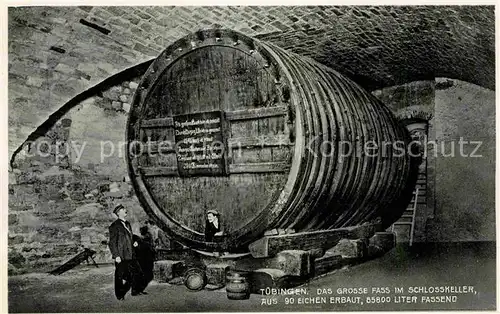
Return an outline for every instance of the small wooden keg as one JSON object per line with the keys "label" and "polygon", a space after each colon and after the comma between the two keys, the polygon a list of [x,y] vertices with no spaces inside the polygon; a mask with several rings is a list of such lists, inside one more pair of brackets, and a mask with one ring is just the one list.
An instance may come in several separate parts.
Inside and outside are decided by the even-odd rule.
{"label": "small wooden keg", "polygon": [[203,289],[206,285],[207,284],[207,280],[206,273],[202,270],[198,268],[191,268],[186,271],[186,272],[184,276],[184,283],[187,288],[192,291],[199,291]]}
{"label": "small wooden keg", "polygon": [[228,299],[235,300],[242,300],[249,299],[250,295],[250,289],[249,284],[246,277],[241,273],[236,272],[232,272],[227,275],[226,290]]}

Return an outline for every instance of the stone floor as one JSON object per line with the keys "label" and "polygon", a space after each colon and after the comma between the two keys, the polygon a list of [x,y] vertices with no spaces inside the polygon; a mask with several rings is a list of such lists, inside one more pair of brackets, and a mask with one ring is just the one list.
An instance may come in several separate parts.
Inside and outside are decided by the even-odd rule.
{"label": "stone floor", "polygon": [[[491,243],[459,244],[417,246],[412,248],[397,247],[383,257],[360,265],[340,270],[313,280],[303,286],[307,291],[308,295],[252,295],[249,300],[238,301],[228,300],[224,289],[209,291],[191,292],[181,285],[160,284],[153,281],[147,290],[150,294],[134,297],[128,295],[124,301],[117,301],[113,294],[113,266],[103,266],[99,268],[83,266],[58,276],[36,273],[9,277],[9,312],[199,312],[214,311],[218,312],[313,311],[388,310],[414,310],[461,309],[494,310],[496,306],[495,244]],[[448,296],[457,295],[456,303],[423,303],[419,300],[423,295],[416,295],[419,301],[415,303],[396,303],[395,296],[407,296],[406,292],[399,295],[394,294],[394,287],[403,287],[407,291],[410,286],[474,286],[474,293],[462,294],[442,294]],[[336,295],[337,288],[367,287],[370,292],[366,295],[353,294],[347,295]],[[361,297],[362,304],[351,304],[329,303],[332,296],[340,296]],[[390,303],[369,304],[366,297],[390,296]],[[391,294],[372,294],[372,287],[389,287]],[[318,294],[318,289],[327,293],[329,288],[336,294]]]}

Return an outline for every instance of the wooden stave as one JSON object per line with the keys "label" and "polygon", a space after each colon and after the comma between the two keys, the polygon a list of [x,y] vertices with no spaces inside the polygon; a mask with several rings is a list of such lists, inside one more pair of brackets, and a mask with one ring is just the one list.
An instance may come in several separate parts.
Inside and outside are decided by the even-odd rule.
{"label": "wooden stave", "polygon": [[[328,97],[331,109],[337,126],[336,130],[337,148],[337,153],[334,157],[335,165],[334,171],[331,182],[329,184],[329,196],[326,203],[331,208],[331,200],[337,198],[341,198],[337,195],[343,191],[337,187],[346,179],[344,173],[346,172],[350,165],[348,161],[341,160],[338,154],[340,153],[341,149],[338,144],[338,140],[343,140],[347,138],[347,134],[346,121],[348,121],[344,111],[339,106],[341,105],[337,101],[332,93],[330,82],[326,80],[322,80],[324,91]],[[316,215],[323,222],[325,221],[321,212]],[[308,229],[314,229],[319,228],[319,226],[307,226]],[[327,210],[322,213],[330,214]],[[338,207],[342,207],[340,204]]]}
{"label": "wooden stave", "polygon": [[[314,197],[315,195],[314,189],[317,185],[318,178],[322,179],[322,175],[317,175],[321,172],[323,174],[325,165],[325,158],[322,158],[321,153],[319,158],[315,158],[308,153],[307,157],[313,161],[313,172],[308,173],[307,178],[307,183],[297,196],[294,201],[290,202],[288,206],[288,210],[285,215],[288,219],[280,224],[293,228],[293,221],[305,215],[313,209],[307,206],[304,200]],[[310,96],[311,93],[306,92],[311,89],[304,88],[305,90],[304,94],[307,100],[308,107],[310,108],[311,116],[312,117],[316,116],[310,123],[312,123],[311,142],[317,142],[314,146],[314,154],[318,155],[320,143],[315,140],[320,132],[320,127],[324,131],[325,127],[324,123],[318,123],[326,121],[322,120],[317,121],[317,111],[314,105],[315,101]],[[301,75],[302,69],[297,65],[286,54],[282,53],[281,58],[285,60],[287,68],[292,70],[295,74],[294,77],[300,84],[301,88],[309,85],[307,79]],[[310,144],[305,144],[309,147],[310,147]],[[315,162],[317,167],[314,167]]]}
{"label": "wooden stave", "polygon": [[[353,134],[355,139],[359,135],[362,140],[364,132],[365,134],[364,129],[360,124],[356,122],[356,119],[345,119],[345,121],[348,121],[355,125],[354,130],[361,130],[361,134],[357,135],[357,132]],[[321,76],[323,81],[327,82],[330,90],[339,90],[339,88],[332,87],[332,81],[325,78],[323,69],[319,69],[319,65],[318,67],[314,69],[318,72],[317,74]],[[361,169],[359,165],[362,163],[362,159],[356,160],[357,159],[354,155],[354,158],[351,155],[351,161],[353,158],[356,163],[357,160],[357,163],[355,167],[351,168],[352,169],[357,169],[357,173],[359,173],[359,169]],[[350,182],[350,187],[356,187],[356,179],[360,178],[358,176],[354,176],[357,177],[352,181],[347,181]],[[346,105],[346,101],[342,97],[342,95],[338,94],[337,97],[341,97],[342,98],[338,100],[345,105]],[[356,116],[357,116],[357,120],[360,120],[359,116],[359,112],[356,112],[356,115],[354,115],[352,111],[351,114],[346,116],[349,116],[347,117]],[[324,215],[320,215],[320,213],[319,212],[316,218],[321,217],[321,222],[325,222]],[[334,95],[330,95],[332,104],[336,102],[335,97]],[[349,189],[349,185],[346,189],[344,184],[343,183],[344,188],[339,190],[344,193]],[[334,192],[330,192],[330,199],[335,195]],[[344,210],[346,209],[342,207],[342,203],[339,207]],[[337,156],[337,162],[341,163],[340,162],[339,158]],[[342,110],[340,112],[346,112],[349,110]],[[343,177],[346,177],[345,173]],[[314,225],[314,222],[310,222],[313,223]]]}
{"label": "wooden stave", "polygon": [[[357,166],[353,168],[345,175],[354,179],[347,181],[346,186],[341,188],[341,193],[339,197],[344,200],[345,204],[342,204],[341,211],[332,214],[324,223],[329,229],[336,224],[331,223],[327,223],[327,221],[332,221],[336,220],[341,216],[348,213],[352,210],[354,203],[351,199],[356,193],[356,188],[363,190],[362,189],[362,185],[368,180],[365,173],[364,177],[359,175],[362,170],[360,166],[361,161],[368,161],[368,160],[361,151],[360,158],[357,158],[357,148],[356,148],[353,155],[348,158],[353,159]],[[354,109],[358,106],[356,99],[352,99],[347,92],[347,87],[340,81],[331,77],[327,80],[330,83],[332,90],[335,90],[338,98],[345,108],[343,112],[348,112],[347,116],[355,116],[354,112],[356,112],[359,120],[359,113]],[[360,145],[364,147],[368,132],[360,135]],[[355,118],[352,123],[356,125]],[[332,219],[332,217],[337,217],[336,219]],[[354,171],[354,175],[350,174]]]}
{"label": "wooden stave", "polygon": [[304,188],[307,184],[306,180],[310,178],[310,173],[313,168],[313,160],[307,153],[305,142],[306,144],[314,133],[312,129],[312,121],[309,113],[308,104],[304,99],[306,98],[306,94],[302,89],[300,85],[296,84],[294,80],[295,78],[291,70],[276,50],[267,48],[268,44],[262,44],[263,47],[268,49],[268,53],[273,57],[275,62],[279,64],[291,83],[290,86],[294,92],[292,95],[296,98],[295,102],[295,111],[301,113],[301,115],[297,115],[295,126],[299,126],[303,128],[301,139],[303,142],[300,158],[302,162],[295,179],[295,183],[289,197],[286,201],[285,209],[279,213],[275,213],[275,220],[270,225],[270,229],[279,226],[287,227],[289,225],[282,223],[283,219],[290,216],[289,204],[293,198],[301,196]]}
{"label": "wooden stave", "polygon": [[[333,111],[328,100],[328,96],[322,85],[324,83],[314,71],[308,71],[315,74],[316,78],[316,94],[320,96],[320,101],[316,103],[320,110],[324,110],[327,118],[325,123],[327,124],[327,140],[331,143],[335,143],[335,140],[338,136],[338,129]],[[324,156],[327,160],[328,164],[328,168],[326,170],[326,174],[318,184],[321,188],[315,197],[310,200],[310,207],[316,208],[324,203],[325,199],[328,195],[337,163],[336,162],[338,151],[338,147],[332,146],[332,151],[329,156]],[[319,216],[320,212],[311,210],[307,212],[309,214],[301,219],[298,216],[293,223],[293,227],[302,230],[310,230],[315,229],[310,225],[312,220]],[[323,157],[321,149],[320,153]]]}
{"label": "wooden stave", "polygon": [[[384,163],[380,161],[380,156],[378,156],[376,160],[370,160],[372,161],[371,165],[375,164],[375,167],[370,167],[369,177],[364,182],[363,186],[365,186],[364,199],[359,198],[351,203],[351,205],[338,219],[335,226],[342,226],[349,225],[349,220],[353,220],[361,211],[370,211],[378,205],[369,202],[373,197],[377,196],[376,189],[377,185],[381,183],[385,183],[380,177],[384,170]],[[374,137],[367,139],[376,141],[379,146],[383,140],[387,137],[383,132],[383,129],[386,123],[375,123],[376,119],[380,121],[379,119],[384,117],[375,116],[374,113],[375,108],[370,108],[373,104],[370,102],[365,102],[363,107],[366,109],[368,115],[368,119],[373,122],[374,126],[373,130]],[[352,85],[345,81],[343,77],[337,73],[333,73],[340,84],[345,84],[346,97],[350,99],[352,104],[353,99],[360,101],[359,96],[352,95]],[[365,203],[368,202],[368,206],[364,207],[359,205]],[[350,215],[346,214],[350,211]],[[365,145],[366,141],[362,144]],[[353,212],[351,211],[357,209]]]}
{"label": "wooden stave", "polygon": [[[306,208],[311,208],[312,210],[303,211],[303,215],[295,218],[292,224],[292,226],[302,230],[309,230],[313,228],[308,227],[310,220],[315,218],[318,214],[317,207],[324,199],[324,194],[328,191],[331,184],[331,177],[333,176],[336,163],[338,148],[335,148],[335,157],[329,156],[323,156],[320,150],[315,153],[326,159],[328,163],[325,176],[318,178],[315,187],[316,194],[308,193],[309,197],[304,206]],[[323,83],[317,73],[308,69],[306,64],[300,59],[297,58],[297,63],[301,66],[303,70],[314,74],[315,81],[317,81],[317,86],[315,85],[309,88],[314,89],[316,95],[320,95],[318,101],[313,104],[320,110],[327,112],[326,115],[327,119],[323,122],[327,128],[328,133],[326,137],[322,134],[324,136],[323,140],[330,141],[333,143],[334,139],[337,138],[337,128],[331,106],[327,100],[327,96],[321,88],[320,83]],[[319,105],[323,102],[324,106]],[[332,129],[332,123],[334,127]]]}
{"label": "wooden stave", "polygon": [[[382,161],[381,164],[385,165],[378,174],[378,178],[376,178],[375,183],[372,194],[376,196],[378,195],[378,199],[382,200],[378,207],[379,208],[383,208],[382,202],[386,200],[383,195],[391,189],[387,188],[388,180],[393,180],[395,176],[391,169],[393,168],[394,161],[391,156],[388,156],[386,160],[387,162]],[[395,139],[401,138],[396,134],[394,132],[394,125],[391,125],[391,120],[388,116],[384,114],[380,114],[379,110],[379,117],[383,119],[382,127],[381,131],[387,135],[384,139],[388,137]],[[369,215],[376,216],[378,211],[366,210],[361,212],[357,216],[356,214],[349,218],[348,223],[350,223],[357,218],[363,220],[358,217],[363,217],[368,213]],[[358,89],[359,92],[358,97],[364,97],[367,95],[362,91]],[[374,101],[369,101],[367,98],[367,102],[373,106],[377,103]],[[355,93],[355,90],[352,90],[352,93]]]}

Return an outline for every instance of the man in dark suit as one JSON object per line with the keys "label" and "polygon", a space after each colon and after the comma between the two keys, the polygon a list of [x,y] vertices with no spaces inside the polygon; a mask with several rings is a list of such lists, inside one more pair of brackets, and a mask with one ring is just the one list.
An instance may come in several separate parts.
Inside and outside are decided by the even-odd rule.
{"label": "man in dark suit", "polygon": [[110,237],[109,246],[113,258],[115,262],[115,294],[118,300],[123,300],[126,293],[132,287],[132,296],[136,295],[143,294],[143,286],[142,271],[137,261],[133,248],[138,246],[137,242],[133,240],[133,235],[130,223],[126,220],[127,210],[123,205],[119,204],[114,208],[113,213],[119,218],[110,225],[109,230]]}

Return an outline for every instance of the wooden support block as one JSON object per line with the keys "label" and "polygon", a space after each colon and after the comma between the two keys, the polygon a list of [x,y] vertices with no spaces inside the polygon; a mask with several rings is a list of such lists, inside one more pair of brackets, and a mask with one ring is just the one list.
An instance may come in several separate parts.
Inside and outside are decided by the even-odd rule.
{"label": "wooden support block", "polygon": [[324,257],[318,258],[314,261],[314,275],[316,276],[321,275],[334,270],[336,269],[340,269],[342,267],[346,264],[346,260],[344,259],[339,255],[334,255],[330,253],[328,253],[323,256]]}
{"label": "wooden support block", "polygon": [[231,174],[246,173],[272,173],[276,172],[279,173],[288,171],[290,167],[289,163],[283,162],[261,162],[259,163],[232,164],[229,165],[229,170]]}
{"label": "wooden support block", "polygon": [[309,251],[293,250],[286,250],[278,253],[276,256],[267,258],[254,258],[250,256],[246,258],[237,261],[233,264],[234,269],[251,272],[257,269],[277,269],[281,271],[286,275],[297,276],[309,276],[312,271],[312,257]]}
{"label": "wooden support block", "polygon": [[325,255],[325,250],[323,249],[312,249],[308,251],[310,256],[313,260],[321,257]]}
{"label": "wooden support block", "polygon": [[272,230],[268,230],[264,232],[264,236],[270,236],[277,235],[279,234],[278,229],[270,229]]}
{"label": "wooden support block", "polygon": [[256,119],[270,117],[287,115],[288,109],[286,106],[276,106],[274,107],[266,107],[254,109],[248,109],[226,112],[226,119],[231,121],[240,120]]}
{"label": "wooden support block", "polygon": [[283,271],[285,275],[302,276],[309,276],[312,270],[311,259],[310,255],[307,251],[297,250],[288,250],[286,251],[279,252],[274,260],[274,267]]}
{"label": "wooden support block", "polygon": [[143,120],[141,124],[141,128],[154,128],[165,127],[165,128],[174,126],[174,122],[172,117],[166,117],[168,118],[151,119],[147,120]]}
{"label": "wooden support block", "polygon": [[371,237],[380,226],[377,224],[368,224],[357,226],[337,229],[298,233],[268,236],[265,236],[249,245],[249,250],[252,256],[256,258],[269,257],[275,256],[279,252],[286,250],[297,250],[326,249],[330,248],[337,244],[342,239],[358,239]]}
{"label": "wooden support block", "polygon": [[394,232],[377,232],[374,236],[369,239],[368,248],[368,256],[373,257],[382,255],[390,250],[395,247],[396,241]]}
{"label": "wooden support block", "polygon": [[230,268],[230,264],[224,263],[219,263],[215,264],[210,264],[206,265],[206,273],[208,285],[209,284],[217,286],[224,286],[226,283],[226,275]]}
{"label": "wooden support block", "polygon": [[173,278],[182,276],[185,270],[184,262],[181,261],[164,260],[160,261],[155,262],[153,271],[155,280],[158,282],[167,282]]}
{"label": "wooden support block", "polygon": [[364,257],[366,249],[365,243],[361,239],[351,240],[347,239],[343,239],[329,251],[331,251],[333,255],[339,255],[343,258],[360,258]]}
{"label": "wooden support block", "polygon": [[139,169],[144,176],[178,176],[178,169],[175,167],[140,167]]}
{"label": "wooden support block", "polygon": [[295,230],[293,229],[272,229],[264,232],[264,236],[280,235],[283,234],[290,234],[295,233]]}

